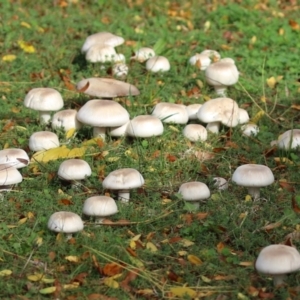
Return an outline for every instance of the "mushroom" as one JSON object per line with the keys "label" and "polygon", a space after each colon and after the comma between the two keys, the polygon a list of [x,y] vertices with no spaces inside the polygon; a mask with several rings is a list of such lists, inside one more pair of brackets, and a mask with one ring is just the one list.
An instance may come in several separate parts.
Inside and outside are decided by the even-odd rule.
{"label": "mushroom", "polygon": [[221,98],[217,98],[209,100],[202,105],[197,113],[197,116],[200,121],[207,124],[206,129],[214,133],[218,133],[220,125],[222,124],[228,127],[236,127],[239,123],[239,111],[238,104],[234,100],[230,98],[223,97]]}
{"label": "mushroom", "polygon": [[139,115],[132,119],[127,126],[126,133],[128,136],[146,138],[154,136],[158,136],[163,134],[164,129],[163,125],[161,121],[158,117],[150,115]]}
{"label": "mushroom", "polygon": [[70,129],[74,129],[79,130],[82,126],[82,125],[77,119],[77,111],[74,109],[65,109],[67,110],[62,110],[54,114],[52,118],[51,125],[53,129],[57,129],[61,128],[62,129],[66,132],[70,130]]}
{"label": "mushroom", "polygon": [[283,284],[287,274],[300,270],[300,255],[298,251],[294,248],[286,245],[277,244],[273,244],[263,248],[260,252],[257,259],[255,263],[255,269],[260,273],[272,276],[274,285],[277,286]]}
{"label": "mushroom", "polygon": [[245,136],[255,136],[257,135],[259,131],[259,127],[255,124],[251,123],[247,123],[249,124],[246,124],[241,127],[242,133]]}
{"label": "mushroom", "polygon": [[55,111],[59,110],[63,107],[64,103],[61,94],[57,90],[50,88],[34,88],[29,91],[25,97],[24,102],[25,107],[35,110],[39,111],[39,117],[41,123],[48,123],[51,118],[51,111]]}
{"label": "mushroom", "polygon": [[84,160],[80,159],[70,159],[63,161],[60,165],[58,171],[58,175],[62,180],[69,181],[75,186],[78,185],[78,181],[83,180],[87,177],[91,176],[92,173],[90,165]]}
{"label": "mushroom", "polygon": [[12,167],[8,164],[3,163],[1,164],[0,165],[0,192],[4,191],[8,191],[12,189],[12,186],[23,181],[21,180],[23,179],[21,173],[14,167]]}
{"label": "mushroom", "polygon": [[77,83],[76,87],[79,91],[83,90],[84,93],[88,95],[97,97],[102,98],[112,98],[128,96],[135,96],[140,94],[139,90],[133,85],[122,81],[110,78],[97,78],[93,77],[91,78],[84,79]]}
{"label": "mushroom", "polygon": [[144,183],[144,179],[142,175],[135,169],[131,168],[124,168],[113,171],[106,176],[102,183],[104,189],[118,190],[118,198],[121,202],[126,203],[128,203],[130,198],[130,190],[136,188],[141,187]]}
{"label": "mushroom", "polygon": [[197,113],[202,105],[203,104],[195,103],[196,104],[191,104],[186,106],[186,111],[187,109],[189,121],[194,120],[198,120],[197,115]]}
{"label": "mushroom", "polygon": [[108,135],[112,136],[113,137],[119,137],[126,136],[127,127],[130,121],[126,122],[124,125],[113,127],[109,127],[107,131]]}
{"label": "mushroom", "polygon": [[207,137],[207,131],[205,127],[199,124],[189,124],[185,126],[183,130],[183,135],[188,139],[193,142],[200,141],[206,141]]}
{"label": "mushroom", "polygon": [[179,189],[178,193],[180,193],[185,201],[191,202],[193,205],[195,209],[199,209],[200,203],[200,201],[207,200],[210,196],[210,191],[206,184],[201,182],[195,181],[191,182],[187,182],[182,184]]}
{"label": "mushroom", "polygon": [[224,58],[208,66],[205,71],[205,76],[206,80],[209,85],[213,86],[217,94],[224,97],[225,95],[226,88],[233,85],[238,82],[239,77],[239,73],[235,64],[234,60],[230,58]]}
{"label": "mushroom", "polygon": [[166,57],[162,56],[156,56],[149,58],[146,63],[146,69],[151,72],[157,73],[158,72],[164,72],[169,71],[171,67],[170,66],[169,60]]}
{"label": "mushroom", "polygon": [[128,73],[129,69],[127,65],[123,62],[116,62],[118,63],[114,63],[112,67],[112,75],[116,77],[120,77],[121,79],[126,77]]}
{"label": "mushroom", "polygon": [[5,164],[5,166],[9,167],[13,167],[17,169],[22,168],[28,165],[29,163],[29,158],[27,154],[23,149],[15,148],[8,148],[6,149],[0,150],[0,165]]}
{"label": "mushroom", "polygon": [[152,115],[157,117],[163,121],[164,123],[185,124],[188,122],[189,116],[188,118],[188,113],[185,105],[178,104],[165,102],[161,102],[157,104],[156,104],[152,112]]}
{"label": "mushroom", "polygon": [[217,187],[218,190],[227,190],[228,188],[228,183],[226,179],[221,177],[215,177],[213,178],[214,184],[214,186]]}
{"label": "mushroom", "polygon": [[106,196],[94,196],[86,199],[83,206],[83,212],[85,215],[95,217],[95,222],[98,223],[102,223],[104,217],[110,216],[117,213],[118,212],[118,208],[114,199],[110,197]]}
{"label": "mushroom", "polygon": [[213,50],[207,50],[209,49],[202,51],[200,54],[198,53],[193,56],[189,59],[189,63],[196,66],[201,70],[203,71],[213,62],[219,61],[221,56],[220,55],[217,51]]}
{"label": "mushroom", "polygon": [[239,108],[239,124],[244,124],[246,123],[250,120],[248,112],[245,109]]}
{"label": "mushroom", "polygon": [[98,32],[87,37],[81,49],[81,53],[85,53],[89,50],[88,49],[95,45],[107,46],[116,47],[124,43],[124,38],[121,37],[108,32]]}
{"label": "mushroom", "polygon": [[286,150],[294,149],[300,146],[300,129],[293,129],[285,131],[283,134],[282,133],[279,137],[277,141],[273,141],[275,145],[277,145],[278,148]]}
{"label": "mushroom", "polygon": [[72,238],[72,234],[81,231],[84,227],[83,221],[82,220],[79,215],[75,213],[66,211],[62,211],[54,213],[50,216],[50,217],[48,221],[48,229],[55,232],[59,232],[66,233],[67,235],[67,240],[71,239]]}
{"label": "mushroom", "polygon": [[245,164],[238,167],[234,172],[232,176],[232,181],[236,183],[237,185],[246,187],[248,188],[248,192],[253,198],[255,200],[259,199],[260,195],[260,188],[270,185],[274,182],[274,176],[271,170],[267,166],[258,164]]}
{"label": "mushroom", "polygon": [[122,54],[117,54],[114,47],[109,46],[97,45],[93,45],[87,51],[85,56],[86,60],[92,63],[96,63],[101,62],[99,63],[116,62],[125,62],[125,56]]}
{"label": "mushroom", "polygon": [[146,61],[150,58],[155,56],[155,53],[153,49],[148,47],[141,47],[141,48],[135,51],[133,56],[129,59],[131,60],[135,60],[141,63],[145,62]]}
{"label": "mushroom", "polygon": [[38,151],[51,149],[54,148],[59,147],[60,143],[58,137],[55,133],[48,131],[40,131],[32,134],[29,139],[29,146],[30,150],[34,151]]}
{"label": "mushroom", "polygon": [[121,126],[125,124],[129,121],[129,114],[126,109],[122,107],[119,103],[113,101],[107,100],[101,100],[95,99],[87,102],[80,108],[77,114],[77,119],[84,124],[86,124],[94,127],[93,132],[94,137],[99,137],[105,140],[106,132],[106,127],[114,127]]}

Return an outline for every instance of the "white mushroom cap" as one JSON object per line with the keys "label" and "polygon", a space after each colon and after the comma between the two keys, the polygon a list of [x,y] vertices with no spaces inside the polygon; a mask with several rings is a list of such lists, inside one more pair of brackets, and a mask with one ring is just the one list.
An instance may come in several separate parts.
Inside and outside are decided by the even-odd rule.
{"label": "white mushroom cap", "polygon": [[117,54],[114,47],[109,46],[97,45],[92,45],[88,50],[85,57],[88,62],[94,63],[101,62],[99,63],[114,62],[121,62],[125,61],[125,58],[123,54]]}
{"label": "white mushroom cap", "polygon": [[196,104],[191,104],[186,106],[186,109],[188,113],[189,120],[198,120],[197,113],[200,108],[202,105],[203,104],[194,103]]}
{"label": "white mushroom cap", "polygon": [[65,180],[70,181],[82,180],[90,176],[92,172],[90,167],[88,163],[84,160],[80,159],[70,159],[63,161],[60,165],[58,171],[58,175],[61,179]]}
{"label": "white mushroom cap", "polygon": [[127,127],[130,121],[126,122],[124,125],[113,127],[109,127],[107,131],[109,136],[115,137],[119,137],[126,136],[126,133]]}
{"label": "white mushroom cap", "polygon": [[128,73],[129,69],[127,65],[123,62],[119,62],[115,63],[112,67],[112,75],[116,77],[126,77]]}
{"label": "white mushroom cap", "polygon": [[257,135],[259,131],[259,127],[255,124],[251,123],[247,123],[249,124],[246,124],[241,127],[242,133],[245,136],[255,136]]}
{"label": "white mushroom cap", "polygon": [[225,91],[228,86],[231,86],[238,82],[239,77],[239,73],[235,64],[234,60],[230,58],[224,58],[219,61],[211,64],[212,65],[209,65],[205,71],[205,75],[207,83],[215,88],[216,93],[223,96]]}
{"label": "white mushroom cap", "polygon": [[163,125],[161,121],[158,117],[150,115],[139,115],[132,119],[129,123],[126,130],[127,135],[133,137],[140,137],[145,138],[154,136],[158,136],[163,134],[164,129]]}
{"label": "white mushroom cap", "polygon": [[193,142],[200,141],[206,141],[207,137],[207,131],[205,127],[200,124],[189,124],[185,126],[183,130],[183,135],[191,141]]}
{"label": "white mushroom cap", "polygon": [[273,276],[274,285],[278,285],[283,283],[284,275],[290,273],[300,270],[300,255],[298,251],[294,248],[286,245],[277,244],[273,244],[266,247],[262,249],[255,263],[255,267],[257,271],[263,274],[267,274]]}
{"label": "white mushroom cap", "polygon": [[217,98],[209,100],[202,105],[198,111],[197,116],[200,121],[207,124],[207,130],[211,131],[218,134],[219,130],[220,123],[228,127],[234,127],[238,125],[239,121],[239,110],[238,105],[233,99],[224,97],[222,98]]}
{"label": "white mushroom cap", "polygon": [[108,216],[115,214],[118,212],[118,208],[114,199],[110,197],[106,196],[94,196],[86,199],[83,206],[83,213],[88,216],[92,216],[96,217],[97,223],[101,222],[102,218]]}
{"label": "white mushroom cap", "polygon": [[27,154],[23,149],[13,148],[8,148],[6,149],[0,150],[0,164],[4,164],[8,167],[10,166],[15,168],[17,169],[22,168],[28,165],[29,163],[29,158]]}
{"label": "white mushroom cap", "polygon": [[66,132],[71,129],[77,129],[75,130],[81,129],[82,125],[77,119],[77,111],[74,109],[65,109],[67,110],[62,110],[54,114],[52,118],[51,125],[53,129],[56,129],[61,128],[65,130]]}
{"label": "white mushroom cap", "polygon": [[50,116],[51,111],[55,111],[59,110],[63,107],[64,103],[61,94],[57,90],[50,88],[34,88],[29,91],[25,97],[24,102],[25,107],[35,110],[39,111],[40,117],[40,121],[43,123],[48,123],[51,118],[51,114]]}
{"label": "white mushroom cap", "polygon": [[200,53],[200,54],[198,53],[193,56],[189,59],[189,63],[192,65],[197,65],[200,69],[204,71],[212,62],[217,61],[219,60],[221,56],[220,55],[217,51],[213,50],[205,50]]}
{"label": "white mushroom cap", "polygon": [[22,178],[23,180],[21,173],[15,168],[8,165],[4,163],[0,165],[0,189],[2,190],[7,188],[5,187],[12,185],[22,182]]}
{"label": "white mushroom cap", "polygon": [[195,208],[199,208],[199,203],[200,201],[208,199],[210,196],[210,191],[206,184],[201,182],[193,181],[195,182],[187,182],[182,184],[179,189],[178,193],[180,193],[185,201],[187,201],[196,202],[192,204],[194,204]]}
{"label": "white mushroom cap", "polygon": [[84,124],[90,125],[94,127],[94,137],[98,136],[105,139],[105,135],[106,127],[115,127],[123,125],[129,121],[129,114],[125,108],[118,103],[114,101],[108,100],[101,100],[95,99],[87,102],[81,107],[77,114],[77,119]]}
{"label": "white mushroom cap", "polygon": [[234,172],[232,176],[232,181],[236,183],[237,185],[247,187],[250,195],[255,199],[259,198],[260,195],[259,188],[267,186],[274,182],[274,176],[271,170],[267,166],[258,164],[246,164],[238,167]]}
{"label": "white mushroom cap", "polygon": [[141,63],[142,63],[149,59],[150,58],[155,56],[155,53],[153,49],[148,47],[141,47],[141,48],[135,51],[133,56],[129,59],[134,60],[135,60]]}
{"label": "white mushroom cap", "polygon": [[228,189],[228,183],[226,179],[221,177],[215,177],[213,178],[214,182],[214,186],[218,188],[218,190],[224,190]]}
{"label": "white mushroom cap", "polygon": [[171,67],[169,61],[166,57],[162,56],[155,56],[150,58],[149,58],[146,63],[146,68],[147,70],[155,73],[158,72],[164,72],[169,71]]}
{"label": "white mushroom cap", "polygon": [[185,105],[178,104],[165,102],[161,102],[157,104],[156,104],[153,111],[152,110],[152,115],[157,117],[163,121],[164,123],[185,124],[188,122],[188,114]]}
{"label": "white mushroom cap", "polygon": [[135,169],[131,168],[123,168],[114,171],[108,174],[102,183],[104,189],[118,190],[119,191],[118,195],[119,199],[123,202],[128,202],[130,198],[129,191],[131,189],[137,188],[142,186],[144,183],[144,179],[142,175]]}
{"label": "white mushroom cap", "polygon": [[68,239],[71,238],[72,234],[82,230],[84,226],[83,222],[80,216],[75,213],[71,212],[64,211],[60,211],[60,212],[53,213],[50,217],[48,223],[48,229],[55,232],[60,232],[67,233],[68,235]]}
{"label": "white mushroom cap", "polygon": [[292,129],[285,132],[281,135],[280,135],[276,144],[278,148],[287,150],[292,149],[294,149],[300,146],[300,129]]}
{"label": "white mushroom cap", "polygon": [[239,108],[239,124],[244,124],[246,123],[250,120],[248,112],[245,109]]}
{"label": "white mushroom cap", "polygon": [[76,88],[80,90],[84,89],[84,93],[88,95],[97,97],[102,98],[111,98],[129,96],[135,96],[140,94],[139,90],[133,85],[122,81],[110,78],[97,78],[93,77],[91,78],[84,79],[77,83]]}
{"label": "white mushroom cap", "polygon": [[59,147],[60,143],[58,137],[55,133],[48,131],[40,131],[32,134],[29,139],[29,146],[30,150],[34,151],[38,151],[51,149],[54,148]]}
{"label": "white mushroom cap", "polygon": [[108,32],[98,32],[87,37],[82,47],[81,52],[84,53],[88,51],[88,49],[95,45],[100,45],[107,46],[116,47],[124,43],[124,39],[121,37]]}

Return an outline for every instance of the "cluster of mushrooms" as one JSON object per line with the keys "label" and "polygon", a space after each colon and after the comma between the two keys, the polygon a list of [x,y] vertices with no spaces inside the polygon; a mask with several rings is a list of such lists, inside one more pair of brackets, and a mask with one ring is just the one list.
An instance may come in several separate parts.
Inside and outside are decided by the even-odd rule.
{"label": "cluster of mushrooms", "polygon": [[[139,115],[130,120],[129,112],[120,104],[112,99],[127,96],[137,96],[141,93],[134,85],[112,78],[86,78],[77,83],[77,90],[96,98],[88,101],[77,111],[73,109],[62,110],[64,102],[59,92],[51,88],[35,88],[29,91],[24,100],[24,105],[28,108],[39,111],[40,124],[50,124],[53,129],[61,128],[66,131],[73,129],[80,130],[82,124],[93,126],[93,135],[104,140],[107,134],[113,137],[127,136],[145,138],[162,135],[164,130],[163,123],[184,124],[183,135],[192,142],[205,141],[209,132],[218,133],[220,126],[235,127],[242,123],[243,134],[247,136],[256,135],[259,130],[256,124],[251,124],[247,111],[239,107],[236,101],[226,96],[226,88],[238,82],[239,74],[233,58],[222,58],[218,52],[213,50],[206,50],[190,58],[189,63],[205,72],[206,82],[214,88],[219,97],[209,100],[202,104],[183,105],[165,102],[156,103],[151,115]],[[123,38],[107,32],[100,32],[87,37],[81,50],[90,63],[104,63],[111,62],[114,77],[125,78],[128,71],[124,55],[116,52],[115,47],[125,42]],[[274,284],[282,284],[283,274],[300,269],[300,255],[296,249],[285,245],[271,245],[262,249],[256,262],[256,269],[265,274],[274,275]],[[254,200],[260,200],[260,188],[270,185],[274,182],[273,172],[266,166],[255,164],[246,164],[238,167],[234,172],[231,180],[237,184],[248,188],[248,192]],[[22,177],[18,169],[29,165],[29,157],[23,149],[10,149],[0,150],[0,186],[7,190],[9,186],[21,182]],[[104,189],[118,191],[118,198],[121,203],[128,203],[131,189],[141,187],[144,183],[144,178],[136,169],[124,168],[110,172],[102,183]],[[94,217],[99,224],[106,217],[119,212],[114,198],[101,195],[96,195],[85,200],[82,214]],[[72,212],[63,211],[52,214],[48,222],[48,228],[56,232],[64,232],[70,237],[72,233],[83,230],[84,224],[80,216]],[[61,163],[57,174],[62,180],[71,181],[76,185],[81,180],[91,175],[91,169],[88,163],[81,159],[68,159]],[[153,49],[144,47],[137,50],[129,60],[145,64],[148,72],[167,72],[170,68],[170,63],[166,57],[156,55]],[[189,201],[198,207],[200,202],[210,197],[210,191],[206,184],[194,181],[183,183],[178,190],[185,201]],[[33,133],[29,140],[29,148],[34,152],[58,147],[60,143],[57,135],[50,131],[42,131]],[[284,133],[272,145],[288,150],[300,145],[300,130],[294,129]],[[228,183],[224,178],[216,177],[215,184],[221,190],[228,188]]]}

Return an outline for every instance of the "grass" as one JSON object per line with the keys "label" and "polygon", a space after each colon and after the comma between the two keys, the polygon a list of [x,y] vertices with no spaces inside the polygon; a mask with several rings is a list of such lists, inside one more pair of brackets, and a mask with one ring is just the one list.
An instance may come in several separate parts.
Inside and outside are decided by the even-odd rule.
{"label": "grass", "polygon": [[[4,193],[1,201],[0,234],[0,293],[1,299],[151,299],[188,299],[192,298],[213,299],[296,299],[299,295],[299,273],[290,274],[285,286],[274,288],[269,277],[255,273],[253,264],[261,248],[270,244],[286,242],[288,236],[294,232],[292,242],[299,248],[298,194],[299,176],[299,157],[297,152],[271,151],[270,142],[287,129],[299,127],[299,25],[297,21],[297,6],[291,1],[252,1],[196,1],[184,2],[127,1],[122,4],[117,1],[39,1],[33,6],[31,1],[12,1],[0,2],[1,18],[0,133],[0,148],[23,148],[32,156],[28,146],[28,139],[33,132],[46,129],[37,122],[37,113],[23,107],[23,100],[27,92],[34,87],[52,87],[61,92],[65,102],[65,108],[80,108],[89,98],[71,88],[82,78],[108,75],[99,66],[88,64],[80,53],[80,49],[87,35],[100,31],[109,31],[124,37],[127,42],[116,49],[129,59],[133,50],[141,46],[154,47],[158,54],[168,57],[172,67],[166,74],[150,74],[139,64],[132,64],[127,80],[138,87],[142,93],[137,98],[117,99],[129,112],[131,117],[150,113],[155,103],[163,101],[187,104],[200,103],[216,96],[211,88],[206,85],[203,74],[187,64],[189,57],[205,48],[218,50],[223,57],[233,57],[241,74],[239,83],[228,90],[228,96],[236,100],[253,118],[261,109],[266,113],[259,121],[260,133],[255,137],[242,137],[239,126],[229,131],[224,127],[219,135],[210,134],[206,143],[191,144],[182,135],[182,126],[166,124],[162,137],[146,139],[112,138],[105,143],[91,146],[84,158],[92,167],[93,173],[79,189],[72,189],[58,178],[56,173],[61,160],[30,165],[22,170],[23,182],[8,193]],[[61,236],[48,231],[47,222],[50,215],[58,210],[67,210],[82,214],[82,204],[87,197],[104,193],[101,182],[109,172],[122,167],[138,168],[145,179],[145,186],[132,192],[130,206],[119,205],[119,213],[109,219],[114,223],[94,227],[92,220],[86,219],[85,229],[68,242]],[[231,183],[228,190],[220,192],[213,187],[213,177],[219,176],[229,179],[236,167],[245,163],[258,163],[267,165],[273,170],[276,182],[262,191],[263,200],[257,202],[247,201],[247,190]],[[189,212],[190,207],[176,194],[182,183],[195,180],[205,182],[211,189],[211,198],[201,205],[199,211]],[[182,154],[193,146],[215,153],[213,159],[204,161]],[[92,138],[92,128],[84,126],[68,147],[81,147],[83,142]],[[283,76],[272,89],[267,83],[267,79]],[[16,55],[13,61],[5,61],[8,55]],[[58,131],[62,143],[66,142],[64,134]],[[292,163],[284,162],[286,156]]]}

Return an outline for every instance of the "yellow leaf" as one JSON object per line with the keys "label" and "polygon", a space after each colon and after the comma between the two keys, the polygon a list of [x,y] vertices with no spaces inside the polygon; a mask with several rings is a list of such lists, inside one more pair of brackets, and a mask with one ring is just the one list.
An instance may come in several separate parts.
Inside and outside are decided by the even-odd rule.
{"label": "yellow leaf", "polygon": [[119,283],[112,278],[113,277],[109,277],[104,279],[104,284],[109,287],[112,288],[116,289],[119,288]]}
{"label": "yellow leaf", "polygon": [[85,154],[86,148],[86,147],[77,148],[69,149],[64,145],[63,146],[55,148],[50,149],[45,151],[44,150],[36,152],[32,157],[31,160],[33,162],[48,162],[52,160],[55,160],[63,158],[70,158],[81,157]]}
{"label": "yellow leaf", "polygon": [[252,197],[250,195],[246,195],[245,198],[245,202],[247,202],[252,201]]}
{"label": "yellow leaf", "polygon": [[197,292],[192,289],[187,287],[173,287],[171,288],[170,289],[170,290],[174,295],[178,297],[182,297],[187,295],[192,298],[196,297]]}
{"label": "yellow leaf", "polygon": [[203,275],[200,276],[200,277],[202,281],[206,283],[210,283],[211,281],[212,280],[207,277]]}
{"label": "yellow leaf", "polygon": [[201,259],[194,255],[188,255],[187,257],[190,262],[195,265],[201,265],[203,263]]}
{"label": "yellow leaf", "polygon": [[8,54],[9,55],[5,55],[2,57],[2,61],[11,62],[15,60],[17,58],[16,55]]}
{"label": "yellow leaf", "polygon": [[74,128],[69,129],[66,133],[66,138],[69,139],[73,136],[74,136],[74,135],[76,131],[76,129]]}
{"label": "yellow leaf", "polygon": [[250,123],[257,124],[261,118],[265,115],[265,112],[261,110],[261,111],[258,112],[254,115],[256,116],[253,116],[249,122]]}
{"label": "yellow leaf", "polygon": [[119,160],[121,158],[119,157],[108,157],[107,160],[109,162],[114,162]]}
{"label": "yellow leaf", "polygon": [[8,269],[3,269],[5,270],[1,270],[0,273],[0,277],[8,276],[12,274],[12,271]]}
{"label": "yellow leaf", "polygon": [[18,43],[19,46],[24,52],[29,53],[34,53],[35,51],[35,50],[34,46],[30,45],[30,44],[23,41],[24,40],[19,40]]}
{"label": "yellow leaf", "polygon": [[31,28],[31,25],[26,22],[22,21],[21,24],[21,26],[28,28],[28,29]]}
{"label": "yellow leaf", "polygon": [[137,241],[141,238],[141,234],[137,234],[139,235],[135,235],[132,239],[131,237],[131,241]]}
{"label": "yellow leaf", "polygon": [[151,242],[147,242],[146,245],[146,249],[151,250],[149,251],[154,252],[158,251],[157,247]]}
{"label": "yellow leaf", "polygon": [[253,44],[257,41],[257,37],[255,36],[253,36],[250,41],[251,44]]}
{"label": "yellow leaf", "polygon": [[103,141],[102,140],[101,138],[94,138],[83,142],[82,145],[85,146],[93,145],[97,145],[99,141]]}
{"label": "yellow leaf", "polygon": [[185,247],[189,247],[195,244],[194,243],[194,242],[191,241],[186,239],[182,239],[179,241],[180,243],[181,244]]}
{"label": "yellow leaf", "polygon": [[74,282],[70,284],[67,284],[63,285],[63,289],[69,290],[71,289],[75,289],[79,287],[80,283],[78,282]]}
{"label": "yellow leaf", "polygon": [[179,129],[172,125],[167,126],[170,127],[168,128],[175,132],[179,133],[180,132]]}
{"label": "yellow leaf", "polygon": [[55,292],[56,291],[56,287],[54,286],[50,287],[48,287],[40,290],[38,291],[42,294],[51,294]]}
{"label": "yellow leaf", "polygon": [[55,279],[53,278],[49,278],[43,277],[41,280],[42,282],[47,283],[51,283],[55,282]]}
{"label": "yellow leaf", "polygon": [[44,274],[34,273],[36,274],[31,275],[27,275],[27,279],[31,281],[36,282],[42,280],[42,279],[44,276]]}
{"label": "yellow leaf", "polygon": [[42,245],[43,241],[42,237],[37,237],[35,241],[35,245],[38,247],[40,247]]}
{"label": "yellow leaf", "polygon": [[205,33],[206,32],[209,30],[211,23],[210,25],[210,21],[206,21],[204,24],[204,29],[203,27]]}
{"label": "yellow leaf", "polygon": [[75,256],[66,256],[65,259],[71,262],[79,262],[79,257]]}
{"label": "yellow leaf", "polygon": [[182,251],[178,251],[178,255],[180,256],[184,256],[187,255],[187,251],[181,250]]}
{"label": "yellow leaf", "polygon": [[135,248],[136,250],[136,245],[135,241],[132,240],[131,239],[129,244],[130,248],[134,250]]}
{"label": "yellow leaf", "polygon": [[27,217],[23,218],[18,221],[18,225],[22,225],[23,224],[27,221]]}
{"label": "yellow leaf", "polygon": [[273,88],[271,89],[275,88],[276,84],[277,84],[276,80],[274,76],[271,77],[267,79],[266,80],[268,87]]}
{"label": "yellow leaf", "polygon": [[27,215],[28,219],[30,219],[34,218],[34,214],[32,212],[28,212]]}

